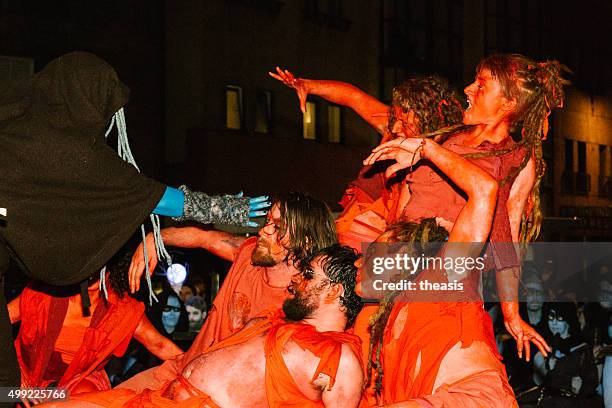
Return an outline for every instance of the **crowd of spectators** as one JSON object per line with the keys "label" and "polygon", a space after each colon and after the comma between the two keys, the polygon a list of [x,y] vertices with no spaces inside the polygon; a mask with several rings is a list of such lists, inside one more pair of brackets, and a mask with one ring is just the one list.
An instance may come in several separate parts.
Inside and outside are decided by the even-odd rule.
{"label": "crowd of spectators", "polygon": [[612,405],[612,286],[607,265],[601,264],[585,270],[565,282],[556,279],[553,262],[545,262],[540,268],[533,262],[527,262],[523,265],[521,278],[520,311],[521,317],[532,326],[546,339],[552,350],[546,357],[534,348],[530,349],[528,361],[517,356],[516,343],[506,332],[496,303],[489,304],[489,311],[495,323],[496,339],[509,379],[521,407],[599,407]]}

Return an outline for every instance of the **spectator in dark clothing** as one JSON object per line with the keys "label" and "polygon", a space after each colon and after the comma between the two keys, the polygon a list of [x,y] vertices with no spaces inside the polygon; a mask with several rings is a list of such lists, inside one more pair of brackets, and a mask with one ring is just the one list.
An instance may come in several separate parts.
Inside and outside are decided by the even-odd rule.
{"label": "spectator in dark clothing", "polygon": [[534,358],[534,369],[533,378],[535,383],[542,386],[540,393],[542,407],[573,407],[602,407],[602,401],[595,391],[599,383],[597,370],[593,359],[592,348],[586,341],[580,330],[575,305],[566,301],[565,303],[545,303],[543,315],[547,317],[548,323],[542,334],[554,350],[545,359],[538,351]]}

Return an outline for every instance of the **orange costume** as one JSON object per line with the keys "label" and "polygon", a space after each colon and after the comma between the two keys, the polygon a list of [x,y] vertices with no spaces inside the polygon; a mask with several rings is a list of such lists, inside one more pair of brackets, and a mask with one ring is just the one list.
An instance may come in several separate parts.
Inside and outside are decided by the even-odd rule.
{"label": "orange costume", "polygon": [[64,326],[64,319],[68,309],[69,297],[57,297],[26,287],[21,294],[19,307],[22,318],[20,330],[15,345],[22,374],[22,384],[29,387],[44,387],[56,382],[58,387],[66,387],[70,390],[74,389],[83,381],[87,381],[89,386],[101,390],[110,389],[110,383],[103,368],[111,355],[120,356],[124,353],[144,312],[144,305],[128,296],[121,298],[109,287],[108,292],[109,298],[107,303],[100,299],[93,311],[90,324],[85,330]]}
{"label": "orange costume", "polygon": [[[206,352],[211,352],[227,347],[242,344],[267,331],[264,353],[266,358],[265,375],[265,388],[269,407],[276,408],[291,406],[309,408],[324,407],[322,401],[314,401],[304,396],[295,383],[286,365],[282,354],[287,342],[291,341],[321,358],[312,378],[313,382],[321,373],[330,377],[330,388],[333,387],[337,372],[343,343],[349,346],[358,357],[360,349],[360,339],[354,335],[338,332],[318,332],[313,326],[302,323],[287,323],[278,314],[262,320],[236,334],[210,347]],[[217,404],[208,396],[190,384],[180,373],[176,378],[189,392],[191,397],[178,403],[163,396],[173,381],[169,381],[157,391],[145,390],[139,394],[127,389],[116,389],[107,392],[80,394],[74,397],[74,401],[85,401],[109,408],[127,407],[131,408],[142,407],[156,408],[193,407],[218,408]]]}
{"label": "orange costume", "polygon": [[251,256],[256,247],[257,238],[253,237],[246,240],[239,249],[235,260],[214,300],[212,309],[194,342],[185,355],[185,361],[189,361],[195,356],[200,354],[211,346],[239,331],[245,324],[256,316],[261,316],[266,310],[275,310],[281,307],[287,296],[286,287],[276,287],[269,285],[266,279],[266,267],[251,265]]}
{"label": "orange costume", "polygon": [[[494,355],[498,356],[493,337],[492,325],[480,302],[472,303],[413,303],[408,306],[411,320],[405,323],[405,339],[394,346],[386,345],[385,379],[390,382],[384,388],[385,402],[396,402],[431,394],[440,362],[446,353],[457,341],[461,341],[463,347],[467,347],[475,340],[482,340],[490,346]],[[411,195],[401,214],[401,219],[418,222],[425,218],[441,217],[454,223],[466,201],[459,191],[434,167],[424,162],[405,178],[410,185]],[[392,189],[383,191],[380,199],[367,205],[354,205],[346,209],[338,221],[339,240],[360,250],[361,242],[373,242],[392,219],[391,211],[398,202],[397,184]],[[519,148],[500,156],[488,156],[468,159],[488,172],[499,182],[519,166],[525,154],[524,149]],[[507,212],[507,202],[514,177],[510,178],[498,189],[498,198],[489,241],[503,243],[512,242],[509,218]],[[462,143],[467,134],[457,134],[443,143],[444,147],[459,154],[479,153],[510,149],[516,146],[510,137],[498,144],[484,143],[477,148],[466,147]],[[516,255],[502,244],[489,252],[487,269],[502,269],[519,265]],[[362,339],[364,360],[368,359],[369,321],[378,306],[365,306],[356,319],[354,333]],[[375,181],[381,179],[381,175],[367,182],[362,181],[364,173],[360,173],[358,180],[352,183],[341,204],[369,197]],[[416,385],[412,383],[413,379],[406,375],[406,365],[414,364],[421,350],[416,345],[429,343],[431,338],[429,356],[422,355],[421,375],[427,377],[418,379]],[[400,310],[397,304],[386,327],[391,327]],[[371,235],[364,234],[365,229],[361,224],[368,221],[372,222]],[[366,393],[371,404],[374,398],[370,388]],[[368,208],[365,212],[358,214],[354,213],[360,208]],[[505,381],[505,371],[500,362],[500,371]]]}
{"label": "orange costume", "polygon": [[378,164],[371,166],[364,166],[356,179],[351,182],[340,202],[344,210],[336,221],[336,226],[339,242],[352,247],[361,252],[363,243],[373,242],[385,230],[387,225],[394,221],[400,196],[400,187],[397,183],[387,186],[383,168]]}
{"label": "orange costume", "polygon": [[[391,313],[385,329],[381,359],[384,371],[382,391],[383,402],[388,403],[417,399],[427,400],[433,406],[474,406],[503,407],[517,406],[513,392],[507,381],[507,376],[495,343],[491,321],[481,302],[472,300],[478,296],[477,289],[478,275],[473,273],[464,279],[465,289],[463,293],[453,292],[436,294],[443,301],[409,302],[404,296],[400,295]],[[437,390],[433,389],[441,363],[451,348],[459,343],[461,348],[468,348],[476,341],[482,342],[489,348],[491,357],[485,367],[474,369],[465,364],[460,367],[451,367],[456,372],[469,372],[470,374],[453,384],[444,384]],[[426,279],[430,282],[447,282],[445,273],[438,271],[426,271],[420,275],[417,281]],[[459,400],[465,405],[457,405]],[[485,406],[482,401],[489,401]]]}
{"label": "orange costume", "polygon": [[212,308],[202,328],[190,348],[184,355],[174,359],[167,360],[159,366],[142,372],[123,383],[118,387],[125,388],[138,392],[150,387],[156,389],[170,379],[175,379],[189,361],[206,351],[212,346],[229,337],[241,329],[250,320],[255,317],[260,316],[267,311],[279,309],[287,296],[285,287],[273,287],[266,282],[265,267],[251,265],[251,256],[256,247],[257,238],[253,237],[246,240],[239,249],[236,257],[226,277],[220,290],[214,300]]}

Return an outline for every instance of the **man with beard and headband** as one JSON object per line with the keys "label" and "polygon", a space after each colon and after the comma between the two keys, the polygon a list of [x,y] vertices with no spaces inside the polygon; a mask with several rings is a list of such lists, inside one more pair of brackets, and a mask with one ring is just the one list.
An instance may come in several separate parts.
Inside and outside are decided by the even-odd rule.
{"label": "man with beard and headband", "polygon": [[352,325],[361,307],[361,302],[355,291],[357,269],[354,264],[359,257],[354,250],[346,246],[334,245],[313,253],[301,263],[300,271],[292,277],[288,290],[290,294],[283,304],[282,310],[250,321],[240,331],[211,347],[204,353],[189,361],[176,376],[155,390],[148,389],[136,394],[133,390],[117,388],[110,391],[76,395],[68,402],[50,404],[49,407],[179,407],[281,407],[286,406],[313,407],[357,407],[361,397],[363,377],[359,337],[343,332]]}
{"label": "man with beard and headband", "polygon": [[[265,224],[258,232],[258,237],[247,238],[224,232],[200,229],[196,227],[168,228],[162,230],[162,237],[166,245],[187,248],[201,248],[233,263],[216,297],[206,320],[194,342],[183,358],[168,361],[161,366],[135,376],[123,385],[136,391],[174,377],[184,366],[183,362],[189,361],[215,344],[240,330],[248,321],[266,311],[279,308],[287,296],[286,289],[293,275],[298,274],[297,263],[311,253],[336,243],[336,233],[333,218],[326,204],[308,195],[300,193],[291,193],[273,203]],[[140,277],[144,269],[143,246],[135,252],[130,269],[130,276]],[[156,262],[153,237],[147,236],[150,271],[154,269]]]}

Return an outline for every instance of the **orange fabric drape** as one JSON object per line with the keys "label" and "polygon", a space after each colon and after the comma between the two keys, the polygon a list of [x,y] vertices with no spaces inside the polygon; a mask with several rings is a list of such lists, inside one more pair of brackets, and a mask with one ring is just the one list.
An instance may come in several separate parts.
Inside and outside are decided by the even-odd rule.
{"label": "orange fabric drape", "polygon": [[267,336],[265,347],[266,359],[266,376],[265,384],[268,403],[271,408],[292,407],[324,407],[322,401],[313,401],[306,398],[301,392],[295,383],[285,364],[282,354],[285,344],[291,340],[301,347],[308,350],[321,359],[312,378],[312,382],[322,373],[330,377],[329,390],[333,387],[335,381],[343,343],[348,345],[359,359],[360,358],[361,342],[359,338],[351,334],[335,332],[319,332],[312,326],[300,323],[277,324],[272,325]]}
{"label": "orange fabric drape", "polygon": [[20,304],[20,311],[22,318],[22,324],[15,344],[25,383],[31,387],[38,386],[43,387],[53,382],[58,382],[58,386],[73,389],[85,378],[95,387],[102,390],[111,388],[103,369],[104,362],[113,354],[117,356],[123,355],[144,312],[144,305],[128,296],[121,298],[109,288],[109,300],[105,303],[101,298],[95,307],[89,327],[74,338],[63,339],[62,343],[64,347],[72,343],[74,357],[68,366],[62,362],[61,356],[54,346],[59,335],[71,337],[71,330],[61,330],[67,310],[69,298],[58,298],[28,287],[21,293]]}
{"label": "orange fabric drape", "polygon": [[[212,352],[223,348],[242,344],[267,331],[265,346],[266,365],[265,376],[266,394],[270,408],[289,407],[323,407],[322,401],[312,401],[304,396],[295,383],[284,362],[282,354],[285,344],[291,340],[301,347],[310,351],[321,359],[314,375],[313,380],[322,372],[331,378],[330,389],[335,381],[343,343],[348,345],[358,357],[361,345],[359,338],[351,334],[335,332],[319,332],[311,325],[299,323],[288,323],[284,321],[280,312],[272,313],[232,336],[210,347],[206,352]],[[116,389],[106,392],[82,394],[75,396],[74,400],[91,402],[107,408],[134,408],[138,407],[153,408],[216,408],[217,404],[207,395],[191,385],[188,380],[179,375],[177,378],[193,396],[185,401],[176,402],[164,397],[164,391],[173,382],[169,381],[157,391],[146,389],[138,395],[130,389]]]}

